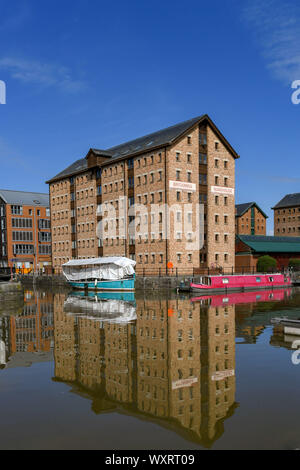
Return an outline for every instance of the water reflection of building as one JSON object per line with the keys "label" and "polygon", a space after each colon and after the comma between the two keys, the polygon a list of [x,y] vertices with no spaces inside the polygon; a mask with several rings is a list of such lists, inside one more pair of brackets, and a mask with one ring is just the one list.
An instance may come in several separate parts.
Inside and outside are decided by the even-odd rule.
{"label": "water reflection of building", "polygon": [[300,340],[300,324],[288,320],[286,321],[282,320],[284,322],[275,324],[273,328],[273,334],[270,339],[270,344],[277,347],[283,347],[290,350],[297,349],[299,348]]}
{"label": "water reflection of building", "polygon": [[256,343],[260,335],[262,335],[267,325],[269,325],[273,315],[274,310],[278,310],[287,306],[290,302],[290,298],[292,294],[292,289],[276,289],[270,290],[238,294],[242,299],[242,301],[238,301],[235,306],[236,326],[236,333],[237,337],[242,338],[246,344]]}
{"label": "water reflection of building", "polygon": [[234,306],[212,307],[184,299],[180,300],[136,299],[137,321],[129,324],[110,323],[79,316],[66,314],[63,310],[64,296],[57,294],[54,301],[55,350],[55,378],[70,383],[77,393],[89,394],[93,401],[93,411],[100,412],[122,406],[126,411],[145,419],[155,420],[165,426],[171,427],[178,432],[184,432],[189,439],[209,445],[223,433],[223,421],[233,412],[235,400],[235,333]]}
{"label": "water reflection of building", "polygon": [[6,367],[28,366],[35,362],[48,361],[52,360],[53,338],[53,311],[52,294],[46,293],[25,291],[24,307],[21,314],[17,315],[3,315],[0,319],[0,341],[2,341],[2,349],[5,348],[5,355],[2,359]]}

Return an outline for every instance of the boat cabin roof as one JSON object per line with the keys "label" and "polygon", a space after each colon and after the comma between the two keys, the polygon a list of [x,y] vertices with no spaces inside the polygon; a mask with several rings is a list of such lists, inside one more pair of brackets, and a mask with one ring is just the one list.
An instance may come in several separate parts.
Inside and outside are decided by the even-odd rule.
{"label": "boat cabin roof", "polygon": [[125,257],[100,257],[98,258],[81,259],[71,260],[66,263],[62,265],[65,267],[77,266],[75,267],[95,265],[99,266],[109,264],[114,264],[121,267],[135,266],[136,265],[136,261],[130,259]]}

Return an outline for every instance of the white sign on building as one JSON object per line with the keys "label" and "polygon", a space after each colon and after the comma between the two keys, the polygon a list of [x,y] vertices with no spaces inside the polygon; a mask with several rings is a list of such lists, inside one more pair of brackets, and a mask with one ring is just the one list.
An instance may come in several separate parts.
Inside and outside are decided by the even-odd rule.
{"label": "white sign on building", "polygon": [[175,181],[171,181],[170,179],[169,183],[169,187],[170,189],[174,189],[186,191],[190,191],[195,192],[196,190],[196,184],[187,182]]}
{"label": "white sign on building", "polygon": [[234,189],[232,188],[216,186],[212,186],[211,188],[211,192],[215,194],[232,195],[234,195]]}
{"label": "white sign on building", "polygon": [[172,390],[186,387],[189,387],[193,385],[193,384],[198,382],[198,378],[196,377],[191,377],[193,378],[179,380],[177,381],[173,381],[172,384]]}
{"label": "white sign on building", "polygon": [[222,371],[216,372],[216,373],[211,376],[213,377],[211,377],[213,381],[219,381],[224,379],[228,377],[231,377],[235,375],[235,371],[233,370],[224,370],[226,371]]}

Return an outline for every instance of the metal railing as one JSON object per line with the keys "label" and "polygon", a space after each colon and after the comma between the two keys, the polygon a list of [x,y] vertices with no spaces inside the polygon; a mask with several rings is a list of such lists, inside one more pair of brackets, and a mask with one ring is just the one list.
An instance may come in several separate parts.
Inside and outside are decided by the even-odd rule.
{"label": "metal railing", "polygon": [[[209,267],[205,268],[197,267],[178,267],[169,269],[165,267],[149,266],[136,266],[136,276],[145,277],[182,277],[184,276],[189,277],[200,276],[221,275],[228,276],[230,275],[261,274],[265,273],[257,271],[255,267],[251,266],[231,267],[227,268],[217,267]],[[62,270],[59,268],[53,268],[49,266],[41,270],[37,270],[35,271],[22,268],[0,268],[0,272],[7,273],[32,276],[36,275],[43,276],[57,276],[62,275]],[[279,268],[275,268],[267,271],[269,273],[287,272],[288,268],[283,267]]]}
{"label": "metal railing", "polygon": [[[165,277],[175,277],[188,276],[192,277],[202,275],[202,276],[217,275],[237,275],[252,274],[250,275],[259,274],[265,274],[262,272],[258,272],[255,267],[251,266],[231,267],[227,268],[217,267],[198,268],[192,267],[178,267],[170,269],[163,267],[157,267],[145,266],[141,267],[137,266],[136,269],[136,275],[144,277],[150,276]],[[268,273],[284,272],[284,266],[280,269],[274,269],[268,270]]]}

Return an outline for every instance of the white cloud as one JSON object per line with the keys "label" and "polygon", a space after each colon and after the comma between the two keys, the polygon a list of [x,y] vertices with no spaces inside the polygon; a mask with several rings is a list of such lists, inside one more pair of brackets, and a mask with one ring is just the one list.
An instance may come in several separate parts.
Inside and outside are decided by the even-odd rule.
{"label": "white cloud", "polygon": [[66,67],[55,64],[43,63],[28,60],[9,57],[0,58],[0,69],[7,71],[11,77],[24,83],[30,83],[45,87],[56,87],[65,92],[76,93],[84,88],[84,83],[79,80],[75,80],[72,78],[70,70]]}
{"label": "white cloud", "polygon": [[300,78],[300,5],[288,1],[282,2],[282,0],[248,0],[247,5],[243,11],[243,18],[250,27],[266,61],[267,67],[275,77],[286,83],[290,83],[294,80]]}

